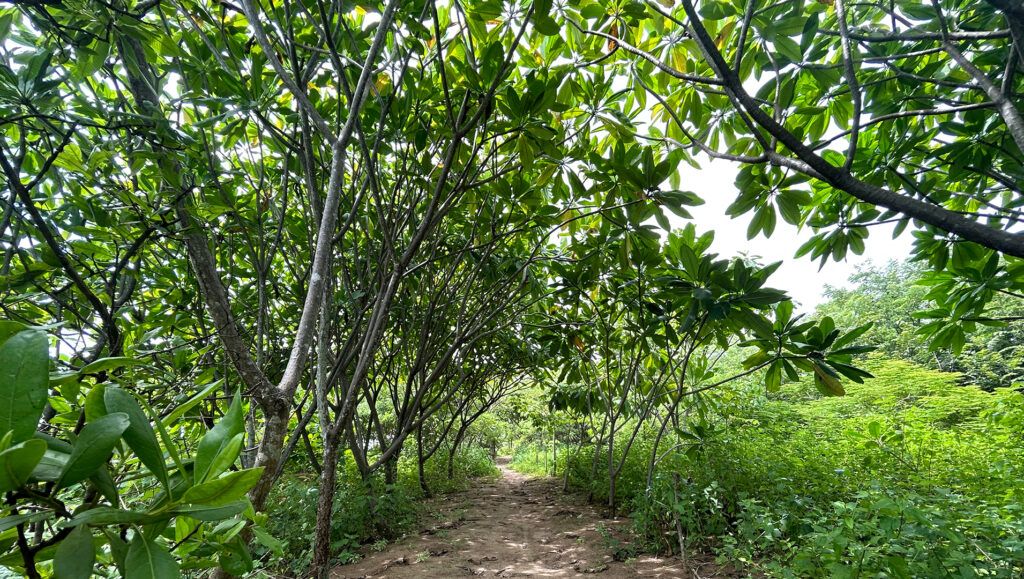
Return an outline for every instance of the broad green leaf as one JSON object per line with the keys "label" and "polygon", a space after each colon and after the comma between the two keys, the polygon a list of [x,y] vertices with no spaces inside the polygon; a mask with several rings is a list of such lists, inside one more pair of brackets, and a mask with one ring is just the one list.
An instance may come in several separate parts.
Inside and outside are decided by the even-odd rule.
{"label": "broad green leaf", "polygon": [[84,511],[76,515],[69,521],[63,523],[59,526],[66,527],[84,525],[101,525],[128,523],[141,523],[151,519],[153,517],[146,513],[105,506],[97,506]]}
{"label": "broad green leaf", "polygon": [[254,525],[249,528],[257,541],[264,546],[271,549],[275,556],[279,557],[283,557],[284,551],[284,544],[279,540],[275,538],[261,526],[257,525]]}
{"label": "broad green leaf", "polygon": [[79,372],[82,374],[95,374],[127,366],[139,364],[141,362],[133,358],[125,357],[114,357],[110,358],[102,358],[91,363],[82,368]]}
{"label": "broad green leaf", "polygon": [[838,350],[850,345],[855,341],[862,336],[874,326],[874,322],[869,322],[869,323],[856,327],[837,339],[832,346],[833,350]]}
{"label": "broad green leaf", "polygon": [[125,559],[125,579],[177,579],[180,573],[177,562],[165,547],[140,533],[136,532],[135,536],[130,543]]}
{"label": "broad green leaf", "polygon": [[164,484],[165,488],[169,488],[168,474],[163,453],[149,419],[138,404],[134,396],[123,389],[108,387],[104,393],[104,402],[107,411],[114,413],[119,412],[124,413],[130,418],[130,425],[123,435],[125,440],[146,467]]}
{"label": "broad green leaf", "polygon": [[162,419],[162,422],[165,427],[169,427],[173,425],[183,416],[202,401],[224,381],[218,380],[211,383],[198,393],[185,402],[176,406],[174,410]]}
{"label": "broad green leaf", "polygon": [[57,156],[54,162],[55,165],[73,172],[81,173],[85,171],[85,166],[83,162],[81,149],[76,145],[72,143],[65,146]]}
{"label": "broad green leaf", "polygon": [[768,392],[778,392],[781,387],[782,381],[782,366],[780,360],[777,360],[770,364],[765,376],[765,385]]}
{"label": "broad green leaf", "polygon": [[599,2],[595,2],[583,7],[580,11],[580,16],[585,19],[599,18],[604,16],[606,13],[606,7]]}
{"label": "broad green leaf", "polygon": [[27,524],[45,520],[54,516],[53,509],[48,509],[43,511],[31,513],[25,513],[17,515],[7,515],[0,518],[0,533],[3,533],[21,524]]}
{"label": "broad green leaf", "polygon": [[31,439],[15,445],[0,453],[0,493],[5,493],[17,489],[27,482],[46,451],[46,443],[38,439]]}
{"label": "broad green leaf", "polygon": [[90,529],[86,524],[74,528],[71,532],[59,545],[54,560],[54,577],[58,579],[87,579],[91,577],[96,555],[95,547]]}
{"label": "broad green leaf", "polygon": [[229,469],[239,456],[244,440],[244,433],[239,433],[233,437],[227,443],[213,461],[210,466],[208,474],[208,479],[215,477]]}
{"label": "broad green leaf", "polygon": [[778,52],[792,62],[800,62],[803,57],[801,48],[799,44],[786,36],[778,36],[773,41],[774,45]]}
{"label": "broad green leaf", "polygon": [[120,500],[117,485],[110,473],[108,469],[100,468],[90,475],[89,479],[99,492],[112,504],[120,504]]}
{"label": "broad green leaf", "polygon": [[229,473],[216,479],[195,486],[187,490],[182,499],[184,503],[216,506],[223,505],[241,499],[257,482],[262,472],[263,467]]}
{"label": "broad green leaf", "polygon": [[560,28],[553,18],[548,16],[536,15],[533,20],[533,24],[535,29],[542,34],[549,36],[559,35]]}
{"label": "broad green leaf", "polygon": [[86,418],[87,422],[91,422],[108,413],[104,399],[105,397],[106,384],[101,383],[93,387],[86,396],[85,409]]}
{"label": "broad green leaf", "polygon": [[243,575],[253,570],[253,564],[251,556],[245,543],[242,539],[237,537],[229,543],[225,545],[225,549],[221,551],[218,560],[219,565],[227,572],[234,575]]}
{"label": "broad green leaf", "polygon": [[231,444],[231,440],[238,434],[242,432],[244,427],[240,392],[236,393],[228,410],[222,419],[200,440],[194,464],[194,482],[199,484],[219,474],[210,470],[213,464],[224,449]]}
{"label": "broad green leaf", "polygon": [[70,457],[70,447],[68,452],[57,450],[51,447],[46,450],[42,458],[31,474],[31,480],[52,482],[57,480],[67,464]]}
{"label": "broad green leaf", "polygon": [[9,320],[0,320],[0,346],[4,343],[11,337],[21,332],[29,329],[29,327],[21,323]]}
{"label": "broad green leaf", "polygon": [[110,551],[118,570],[122,576],[126,576],[125,561],[128,550],[128,545],[113,528],[102,528],[102,530],[110,547]]}
{"label": "broad green leaf", "polygon": [[189,505],[184,505],[176,507],[168,512],[168,514],[177,515],[184,515],[202,521],[218,521],[227,519],[245,511],[249,504],[246,499],[241,499],[219,506]]}
{"label": "broad green leaf", "polygon": [[12,442],[16,443],[30,438],[36,429],[46,402],[49,382],[49,363],[48,340],[46,334],[39,330],[32,329],[19,332],[6,340],[0,347],[0,432],[14,431]]}
{"label": "broad green leaf", "polygon": [[124,413],[112,413],[86,425],[82,430],[74,444],[72,452],[58,480],[55,489],[65,488],[86,478],[107,462],[115,445],[130,424],[128,415]]}

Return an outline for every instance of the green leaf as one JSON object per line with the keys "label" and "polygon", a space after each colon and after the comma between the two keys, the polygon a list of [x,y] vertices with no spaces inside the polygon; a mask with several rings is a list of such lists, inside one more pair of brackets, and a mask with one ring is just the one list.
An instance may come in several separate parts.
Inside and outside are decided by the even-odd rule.
{"label": "green leaf", "polygon": [[55,555],[53,569],[56,579],[87,579],[91,577],[96,556],[96,551],[91,532],[88,526],[84,525],[75,528],[60,544]]}
{"label": "green leaf", "polygon": [[140,361],[133,358],[125,357],[112,357],[110,358],[102,358],[91,363],[82,368],[79,372],[82,374],[97,374],[122,367],[134,365],[141,363]]}
{"label": "green leaf", "polygon": [[213,461],[210,466],[208,475],[208,479],[217,476],[221,473],[227,471],[239,456],[243,443],[244,437],[244,433],[238,433],[230,439]]}
{"label": "green leaf", "polygon": [[43,440],[35,439],[30,439],[9,448],[0,454],[0,493],[5,493],[19,488],[28,481],[33,471],[42,458],[48,447]]}
{"label": "green leaf", "polygon": [[869,322],[850,331],[835,341],[832,346],[833,350],[839,350],[852,343],[862,336],[873,327],[874,322]]}
{"label": "green leaf", "polygon": [[65,146],[59,153],[54,161],[54,165],[68,170],[73,172],[84,173],[86,170],[83,160],[81,149],[76,145],[72,143]]}
{"label": "green leaf", "polygon": [[125,579],[177,579],[180,574],[177,562],[167,549],[158,543],[147,538],[137,531],[130,544],[125,559]]}
{"label": "green leaf", "polygon": [[765,376],[765,385],[768,392],[777,392],[780,390],[782,382],[782,366],[780,360],[777,360],[770,364]]}
{"label": "green leaf", "polygon": [[86,478],[107,462],[115,445],[130,424],[129,416],[124,413],[112,413],[86,425],[82,430],[74,444],[72,452],[56,484],[56,490],[65,488]]}
{"label": "green leaf", "polygon": [[96,470],[89,478],[90,481],[103,496],[112,504],[120,504],[117,484],[115,482],[108,469],[101,468]]}
{"label": "green leaf", "polygon": [[835,361],[830,359],[829,364],[839,373],[856,383],[863,383],[863,378],[873,378],[873,375],[866,371],[851,365]]}
{"label": "green leaf", "polygon": [[212,469],[216,461],[220,466],[224,460],[217,460],[220,454],[231,444],[231,440],[237,435],[242,432],[244,428],[240,393],[236,393],[226,415],[200,440],[194,464],[194,484],[199,484],[220,474]]}
{"label": "green leaf", "polygon": [[185,402],[175,407],[175,409],[161,420],[165,427],[169,427],[176,423],[180,418],[197,405],[224,381],[218,380],[211,383],[198,393]]}
{"label": "green leaf", "polygon": [[12,442],[16,443],[31,438],[36,429],[46,402],[49,382],[49,363],[48,340],[46,334],[39,330],[33,329],[19,332],[8,339],[0,346],[0,432],[14,431]]}
{"label": "green leaf", "polygon": [[250,529],[255,539],[262,545],[270,549],[278,557],[283,557],[284,553],[283,549],[284,545],[281,541],[275,538],[262,527],[254,524]]}
{"label": "green leaf", "polygon": [[60,524],[61,527],[70,527],[82,525],[95,525],[99,526],[112,524],[133,523],[143,523],[141,522],[152,520],[153,516],[146,513],[105,506],[96,506],[78,514],[69,521]]}
{"label": "green leaf", "polygon": [[0,533],[5,532],[19,525],[37,522],[45,520],[53,516],[55,512],[49,510],[31,513],[25,513],[17,515],[8,515],[0,518]]}
{"label": "green leaf", "polygon": [[548,16],[535,15],[533,23],[535,29],[542,34],[549,36],[553,36],[558,35],[561,29],[555,21],[555,20]]}
{"label": "green leaf", "polygon": [[114,528],[103,528],[102,531],[107,540],[110,547],[110,552],[116,566],[122,577],[126,576],[125,561],[128,550],[128,545],[120,536]]}
{"label": "green leaf", "polygon": [[777,36],[773,41],[774,46],[778,52],[792,62],[800,62],[803,57],[802,51],[800,45],[788,37],[782,36]]}
{"label": "green leaf", "polygon": [[104,393],[104,402],[107,411],[113,413],[124,413],[129,417],[130,425],[123,435],[125,440],[142,462],[163,484],[166,489],[170,488],[166,466],[163,453],[149,420],[135,399],[133,395],[123,389],[108,387]]}
{"label": "green leaf", "polygon": [[104,400],[106,385],[101,383],[93,387],[86,396],[85,409],[86,421],[91,422],[107,414],[106,404]]}
{"label": "green leaf", "polygon": [[827,372],[817,363],[811,363],[815,374],[815,386],[824,396],[841,396],[845,395],[845,391],[842,386],[839,380],[834,377]]}
{"label": "green leaf", "polygon": [[715,0],[711,0],[703,3],[700,12],[701,16],[709,20],[719,20],[736,14],[736,10],[731,4]]}
{"label": "green leaf", "polygon": [[235,575],[244,575],[253,570],[253,564],[251,556],[245,543],[240,538],[236,538],[225,545],[218,558],[218,562],[221,567],[230,574]]}
{"label": "green leaf", "polygon": [[57,480],[64,469],[70,457],[70,451],[66,452],[60,450],[56,450],[51,447],[46,450],[43,457],[33,471],[30,480],[52,482]]}
{"label": "green leaf", "polygon": [[185,505],[177,507],[168,512],[168,514],[177,515],[184,515],[202,521],[218,521],[227,519],[245,511],[250,503],[246,499],[241,499],[219,506],[191,505]]}
{"label": "green leaf", "polygon": [[580,9],[580,16],[585,19],[602,18],[606,13],[606,7],[600,3],[592,3]]}
{"label": "green leaf", "polygon": [[209,481],[193,487],[187,490],[181,500],[186,503],[215,506],[222,505],[241,499],[257,482],[264,467],[259,467],[230,473],[220,478]]}
{"label": "green leaf", "polygon": [[21,323],[9,320],[0,320],[0,345],[4,344],[11,337],[23,331],[30,329],[29,327]]}

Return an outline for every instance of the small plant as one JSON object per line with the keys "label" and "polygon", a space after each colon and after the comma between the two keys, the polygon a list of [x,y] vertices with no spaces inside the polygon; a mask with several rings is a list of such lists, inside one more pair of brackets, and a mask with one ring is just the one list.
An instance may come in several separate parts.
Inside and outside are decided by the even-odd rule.
{"label": "small plant", "polygon": [[425,561],[430,558],[430,554],[429,550],[425,550],[416,554],[416,562],[421,563]]}

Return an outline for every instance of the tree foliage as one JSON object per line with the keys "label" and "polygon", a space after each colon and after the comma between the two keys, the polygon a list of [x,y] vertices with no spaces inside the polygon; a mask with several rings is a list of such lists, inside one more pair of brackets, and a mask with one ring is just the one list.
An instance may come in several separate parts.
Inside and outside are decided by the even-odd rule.
{"label": "tree foliage", "polygon": [[[775,267],[719,258],[693,226],[672,228],[700,199],[679,184],[678,165],[722,157],[742,164],[731,214],[755,212],[747,237],[773,233],[778,217],[813,231],[802,252],[823,260],[862,252],[869,226],[890,220],[914,229],[917,256],[931,267],[927,331],[938,346],[960,347],[998,295],[1021,295],[1024,248],[1018,229],[1023,128],[1018,108],[1022,16],[1005,2],[894,3],[666,1],[281,2],[18,0],[0,10],[0,137],[3,342],[2,393],[11,404],[0,417],[7,462],[4,557],[31,574],[60,549],[62,562],[110,561],[168,576],[183,566],[249,570],[249,539],[275,545],[259,524],[273,486],[302,447],[320,479],[311,571],[328,573],[338,462],[350,455],[362,480],[394,482],[397,462],[415,446],[421,489],[429,494],[424,467],[441,448],[454,458],[470,426],[504,397],[533,381],[547,381],[553,405],[575,412],[582,434],[611,449],[618,434],[654,425],[660,439],[701,440],[708,425],[679,418],[703,407],[710,391],[739,377],[757,376],[769,391],[809,374],[823,393],[838,395],[868,375],[850,364],[866,327],[839,329],[831,318],[804,320],[768,279]],[[757,348],[741,370],[715,370],[724,350],[739,344]],[[655,443],[647,474],[648,485],[660,460]],[[81,517],[98,533],[91,552]],[[610,480],[622,468],[608,452]]]}

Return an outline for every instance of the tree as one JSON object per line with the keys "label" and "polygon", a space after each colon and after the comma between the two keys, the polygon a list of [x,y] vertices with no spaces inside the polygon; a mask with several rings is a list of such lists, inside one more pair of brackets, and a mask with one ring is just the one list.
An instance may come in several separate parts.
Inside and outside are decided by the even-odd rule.
{"label": "tree", "polygon": [[[776,209],[790,222],[828,229],[807,246],[818,257],[860,250],[869,222],[887,219],[871,203],[921,223],[919,254],[950,275],[935,291],[948,293],[953,325],[972,323],[995,292],[1018,292],[1016,213],[1015,67],[1001,101],[945,69],[965,58],[982,74],[996,74],[980,48],[1010,55],[1010,31],[988,31],[1001,16],[991,8],[958,8],[966,17],[929,22],[907,1],[893,15],[900,46],[922,55],[871,51],[891,44],[847,29],[846,19],[872,17],[877,8],[832,6],[791,2],[764,6],[704,2],[699,17],[688,0],[672,16],[664,5],[530,2],[252,2],[66,0],[59,2],[18,1],[0,11],[0,168],[2,172],[3,312],[19,329],[54,341],[49,360],[74,379],[54,377],[37,427],[67,444],[105,416],[91,403],[113,382],[154,409],[122,432],[193,412],[177,427],[184,449],[208,459],[206,437],[232,418],[215,461],[226,477],[259,475],[247,497],[252,505],[225,532],[175,526],[174,542],[190,565],[240,572],[251,567],[245,547],[258,520],[273,486],[300,441],[319,466],[319,505],[312,573],[329,572],[331,519],[339,454],[348,446],[367,480],[383,469],[385,480],[414,435],[420,466],[440,445],[424,445],[424,433],[455,429],[450,448],[455,453],[469,424],[512,389],[509,381],[537,367],[567,369],[555,394],[587,392],[564,403],[604,414],[596,439],[608,452],[609,481],[617,477],[616,446],[629,450],[641,427],[684,439],[685,397],[731,379],[710,374],[714,353],[741,341],[758,348],[743,375],[762,375],[769,389],[802,371],[814,373],[825,392],[840,393],[839,377],[860,380],[847,341],[826,317],[813,324],[794,317],[783,293],[764,289],[772,269],[716,258],[691,226],[668,237],[668,211],[684,218],[697,197],[679,189],[676,167],[701,152],[744,162],[736,211],[757,210],[751,235],[774,228]],[[933,84],[951,90],[940,110],[912,108],[928,95],[876,74],[907,60],[911,75],[946,75]],[[162,465],[194,488],[213,483],[173,459],[175,444],[139,452],[130,433],[124,440],[155,475]],[[124,505],[81,479],[69,498],[125,516]],[[187,550],[192,532],[231,551],[222,558]],[[9,543],[28,569],[59,532],[34,546]],[[134,528],[120,527],[169,552],[171,537]],[[960,145],[968,134],[985,134],[982,158]],[[911,158],[891,171],[876,169],[882,153]],[[34,493],[51,481],[38,477],[16,485],[10,491]],[[129,490],[137,473],[114,468],[113,484]],[[851,65],[850,95],[832,87]],[[920,185],[912,192],[893,190],[900,176]],[[115,556],[121,544],[108,539],[99,556]],[[42,448],[19,431],[15,445]],[[114,465],[105,451],[95,465],[101,471]],[[933,239],[932,226],[959,236]]]}
{"label": "tree", "polygon": [[826,292],[829,301],[818,306],[817,314],[831,316],[841,327],[863,322],[873,322],[873,328],[862,337],[863,343],[877,346],[880,353],[893,358],[911,360],[925,366],[947,371],[963,373],[963,381],[989,390],[1019,383],[1022,377],[1021,360],[1024,355],[1021,322],[1024,306],[1017,297],[1001,295],[991,301],[986,316],[979,318],[963,317],[967,332],[957,331],[951,336],[952,348],[943,348],[942,333],[932,340],[923,339],[934,334],[927,320],[942,314],[938,299],[955,305],[959,298],[934,289],[933,281],[922,264],[913,262],[900,263],[892,262],[883,267],[864,266],[850,280],[858,285],[852,289],[829,288]]}
{"label": "tree", "polygon": [[[1024,237],[1019,233],[1024,127],[1020,111],[1023,35],[1021,9],[1011,2],[915,1],[852,3],[845,1],[668,1],[570,2],[538,18],[538,29],[552,36],[545,45],[574,62],[577,73],[570,82],[584,87],[590,76],[612,77],[628,90],[608,120],[618,140],[642,139],[693,164],[705,157],[733,160],[743,165],[736,182],[739,194],[729,213],[755,212],[747,237],[773,233],[778,217],[816,232],[798,253],[823,260],[862,252],[871,226],[896,221],[898,233],[913,222],[917,257],[930,263],[937,276],[949,276],[948,293],[961,286],[973,293],[964,306],[946,310],[933,330],[941,343],[963,328],[964,309],[976,317],[996,292],[1020,293]],[[650,110],[649,121],[639,112]]]}

